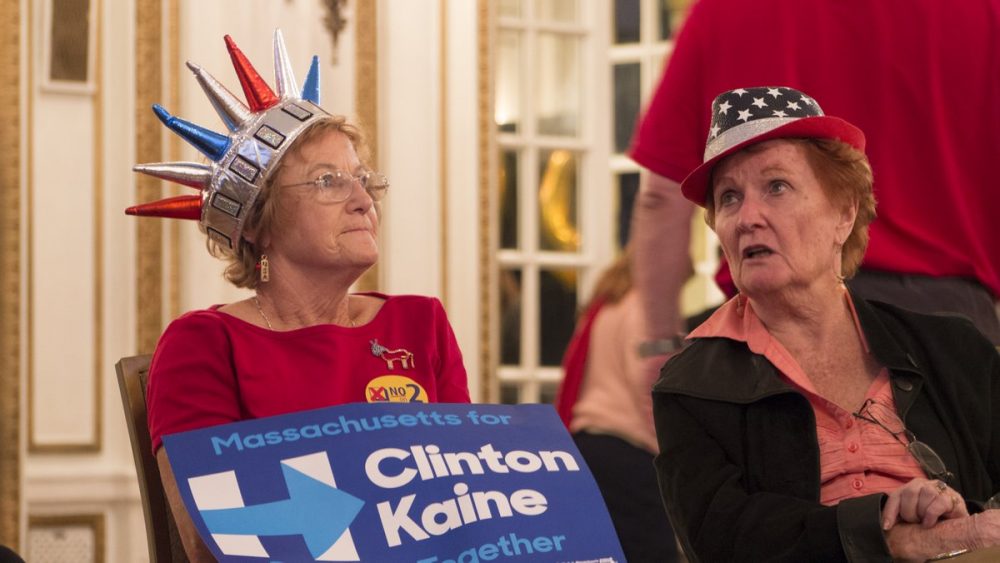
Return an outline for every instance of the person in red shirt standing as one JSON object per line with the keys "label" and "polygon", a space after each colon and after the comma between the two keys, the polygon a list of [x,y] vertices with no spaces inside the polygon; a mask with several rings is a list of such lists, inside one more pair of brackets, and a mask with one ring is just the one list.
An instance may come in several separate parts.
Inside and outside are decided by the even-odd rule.
{"label": "person in red shirt standing", "polygon": [[[721,92],[749,84],[776,84],[804,90],[821,99],[827,112],[846,118],[866,132],[880,214],[871,227],[871,241],[860,271],[849,287],[860,296],[927,313],[956,313],[967,317],[995,344],[1000,345],[1000,329],[995,304],[1000,292],[1000,229],[995,220],[994,170],[1000,136],[1000,106],[995,101],[1000,88],[1000,33],[1000,0],[885,0],[881,1],[701,0],[692,7],[656,91],[636,131],[629,155],[646,169],[634,216],[633,230],[638,256],[656,256],[657,260],[636,260],[634,274],[647,311],[650,343],[672,341],[683,329],[679,312],[679,293],[689,270],[689,225],[694,206],[680,195],[679,182],[701,163],[712,99]],[[717,278],[731,296],[734,289],[725,267]]]}
{"label": "person in red shirt standing", "polygon": [[276,31],[274,43],[277,92],[271,90],[228,36],[226,41],[248,103],[244,104],[198,66],[188,63],[231,134],[219,134],[172,116],[159,106],[153,108],[164,123],[204,153],[212,163],[162,163],[137,166],[135,170],[200,189],[201,195],[182,196],[129,208],[128,214],[195,219],[209,237],[209,250],[227,261],[226,278],[236,286],[255,291],[249,299],[185,314],[168,326],[157,345],[150,368],[147,397],[150,434],[166,493],[188,556],[194,561],[213,560],[184,507],[161,441],[163,435],[232,422],[353,402],[470,402],[466,373],[452,328],[439,301],[429,297],[350,293],[350,287],[378,260],[378,203],[388,190],[387,178],[365,165],[362,134],[342,116],[333,116],[319,107],[318,64],[315,58],[300,96],[280,33]]}

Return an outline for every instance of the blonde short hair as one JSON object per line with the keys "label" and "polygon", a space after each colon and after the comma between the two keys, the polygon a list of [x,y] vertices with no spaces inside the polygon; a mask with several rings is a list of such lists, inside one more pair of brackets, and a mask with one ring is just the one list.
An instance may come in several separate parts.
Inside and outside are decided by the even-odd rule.
{"label": "blonde short hair", "polygon": [[[266,240],[269,236],[277,214],[277,200],[274,196],[274,184],[282,169],[285,159],[313,140],[329,132],[339,132],[348,137],[363,163],[368,160],[368,155],[362,132],[359,128],[347,122],[345,116],[331,116],[313,123],[298,136],[267,180],[248,214],[243,227],[243,232],[252,232],[256,241]],[[241,236],[235,249],[230,249],[209,238],[207,244],[210,255],[228,261],[224,274],[225,278],[237,287],[255,289],[260,281],[256,269],[257,264],[260,260],[261,250],[258,245]]]}

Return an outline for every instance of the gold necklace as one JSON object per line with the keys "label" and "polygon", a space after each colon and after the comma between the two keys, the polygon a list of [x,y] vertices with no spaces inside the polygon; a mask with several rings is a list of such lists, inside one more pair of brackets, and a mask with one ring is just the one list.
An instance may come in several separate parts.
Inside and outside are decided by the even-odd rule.
{"label": "gold necklace", "polygon": [[[273,330],[272,324],[262,308],[261,304],[257,295],[253,295],[253,300],[259,313],[265,322],[269,330]],[[346,305],[349,326],[352,328],[356,328],[356,324],[354,319],[350,312],[350,299],[348,295]]]}

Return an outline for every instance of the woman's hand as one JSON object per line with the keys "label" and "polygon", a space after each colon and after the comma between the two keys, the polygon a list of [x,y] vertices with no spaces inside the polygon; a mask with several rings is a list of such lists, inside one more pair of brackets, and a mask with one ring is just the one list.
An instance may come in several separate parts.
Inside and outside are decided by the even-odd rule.
{"label": "woman's hand", "polygon": [[904,562],[922,562],[946,554],[967,551],[974,551],[1000,546],[1000,510],[983,512],[971,516],[943,521],[929,530],[916,524],[901,523],[884,533],[893,561]]}
{"label": "woman's hand", "polygon": [[967,508],[961,495],[941,481],[917,478],[888,494],[888,498],[882,511],[882,528],[889,531],[897,522],[920,523],[925,529],[934,526],[938,521],[968,516]]}

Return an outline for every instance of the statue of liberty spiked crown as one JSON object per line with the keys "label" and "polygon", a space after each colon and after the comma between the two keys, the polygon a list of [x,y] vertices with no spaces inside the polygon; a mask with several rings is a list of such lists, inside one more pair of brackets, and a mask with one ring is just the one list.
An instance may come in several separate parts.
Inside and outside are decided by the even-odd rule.
{"label": "statue of liberty spiked crown", "polygon": [[212,163],[175,162],[135,165],[132,170],[201,190],[199,195],[185,195],[129,207],[125,213],[131,215],[197,220],[208,236],[226,248],[235,249],[239,242],[244,223],[261,189],[296,137],[313,123],[330,115],[319,106],[319,73],[318,56],[313,58],[300,96],[280,30],[275,30],[273,43],[276,93],[267,85],[232,39],[226,34],[225,41],[247,102],[243,103],[217,80],[197,64],[187,63],[218,114],[229,130],[229,135],[218,133],[171,115],[156,103],[152,109],[164,124],[205,155]]}

